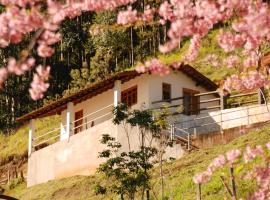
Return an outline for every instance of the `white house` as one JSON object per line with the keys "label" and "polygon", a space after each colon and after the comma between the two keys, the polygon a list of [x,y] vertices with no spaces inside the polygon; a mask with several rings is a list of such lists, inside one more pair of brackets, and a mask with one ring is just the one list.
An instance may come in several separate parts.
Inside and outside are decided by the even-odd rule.
{"label": "white house", "polygon": [[[175,116],[184,122],[177,127],[179,137],[183,134],[189,134],[191,128],[186,126],[194,123],[193,116],[208,116],[208,123],[213,121],[215,126],[210,128],[210,132],[216,130],[220,125],[222,129],[225,124],[218,123],[219,117],[210,113],[210,109],[214,113],[220,112],[222,115],[223,104],[223,98],[216,93],[217,85],[189,65],[181,65],[178,70],[166,76],[162,76],[145,73],[146,74],[140,74],[135,71],[126,71],[115,74],[107,78],[102,81],[91,85],[75,93],[18,118],[18,122],[23,122],[30,121],[28,170],[27,183],[30,186],[50,180],[75,175],[91,175],[102,161],[98,157],[98,153],[105,148],[99,142],[102,134],[109,134],[117,139],[123,146],[124,151],[127,147],[126,138],[122,127],[112,124],[112,108],[122,102],[128,104],[133,109],[154,109],[158,108],[165,103],[175,112],[177,106],[182,105],[182,114]],[[61,115],[61,123],[58,129],[53,130],[42,136],[35,137],[35,129],[34,123],[35,119],[56,114]],[[180,157],[183,153],[183,148],[179,145],[174,148],[167,150],[168,157]],[[132,148],[137,148],[139,144],[137,136],[133,136],[131,144]],[[50,140],[55,141],[52,145]],[[194,128],[195,131],[201,130]],[[207,117],[200,117],[204,119]]]}

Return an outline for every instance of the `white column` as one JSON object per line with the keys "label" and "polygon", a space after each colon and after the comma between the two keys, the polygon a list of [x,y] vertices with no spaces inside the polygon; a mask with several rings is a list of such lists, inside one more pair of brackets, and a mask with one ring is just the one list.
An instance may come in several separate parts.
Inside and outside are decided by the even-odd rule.
{"label": "white column", "polygon": [[67,138],[66,135],[66,130],[64,125],[63,122],[61,122],[60,127],[60,141],[65,140]]}
{"label": "white column", "polygon": [[114,83],[114,107],[117,107],[121,101],[121,82],[120,80],[116,80]]}
{"label": "white column", "polygon": [[35,120],[33,119],[31,119],[29,125],[29,135],[28,150],[28,156],[29,158],[34,149],[33,146],[33,138],[35,131]]}
{"label": "white column", "polygon": [[72,128],[73,130],[74,116],[74,106],[73,102],[69,102],[67,105],[66,121],[66,131],[64,139],[66,139],[70,137],[72,135],[73,131]]}

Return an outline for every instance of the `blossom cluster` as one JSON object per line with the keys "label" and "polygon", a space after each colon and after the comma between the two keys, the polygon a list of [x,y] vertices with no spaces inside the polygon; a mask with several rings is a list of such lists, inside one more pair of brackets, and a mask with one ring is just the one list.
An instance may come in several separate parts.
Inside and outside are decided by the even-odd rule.
{"label": "blossom cluster", "polygon": [[[260,145],[253,148],[248,145],[243,153],[238,149],[230,150],[224,155],[220,155],[213,160],[209,165],[207,169],[203,172],[194,176],[193,179],[194,183],[198,184],[202,184],[206,183],[210,181],[212,176],[217,170],[222,168],[228,166],[232,168],[236,165],[237,161],[242,158],[246,163],[251,162],[255,159],[259,157],[266,159],[269,154],[265,154],[262,146]],[[247,198],[249,200],[268,200],[270,197],[270,169],[268,165],[265,166],[257,164],[252,170],[252,171],[247,174],[251,174],[247,178],[251,178],[255,177],[257,184],[257,190],[253,194],[249,194]],[[266,143],[266,147],[270,152],[270,143]]]}
{"label": "blossom cluster", "polygon": [[220,168],[224,167],[225,165],[225,164],[229,163],[231,164],[235,163],[237,159],[241,156],[241,151],[237,149],[236,150],[232,150],[227,152],[226,154],[226,158],[224,155],[220,155],[213,160],[209,165],[206,171],[203,172],[194,176],[193,179],[193,180],[196,184],[200,184],[209,182],[214,172]]}
{"label": "blossom cluster", "polygon": [[153,20],[154,16],[154,9],[153,9],[148,5],[147,5],[143,13],[139,16],[137,10],[132,10],[132,8],[130,5],[127,10],[121,11],[118,14],[117,19],[117,23],[122,25],[133,24],[138,21],[140,20],[146,22],[151,22]]}
{"label": "blossom cluster", "polygon": [[37,100],[43,98],[44,94],[44,92],[46,92],[49,86],[49,84],[45,82],[49,79],[50,69],[50,67],[46,67],[45,69],[42,65],[38,65],[36,69],[36,73],[34,73],[33,80],[31,84],[31,89],[30,87],[29,92],[33,100]]}
{"label": "blossom cluster", "polygon": [[154,74],[158,74],[162,76],[165,75],[169,74],[170,72],[170,68],[161,62],[161,61],[157,59],[153,59],[149,61],[146,61],[144,64],[144,65],[139,66],[135,69],[140,73],[150,72]]}
{"label": "blossom cluster", "polygon": [[226,79],[223,87],[225,91],[229,92],[229,93],[233,90],[247,92],[247,91],[251,91],[255,89],[260,88],[264,86],[269,87],[269,81],[265,75],[257,71],[248,71],[248,72],[237,75],[235,74],[231,76]]}

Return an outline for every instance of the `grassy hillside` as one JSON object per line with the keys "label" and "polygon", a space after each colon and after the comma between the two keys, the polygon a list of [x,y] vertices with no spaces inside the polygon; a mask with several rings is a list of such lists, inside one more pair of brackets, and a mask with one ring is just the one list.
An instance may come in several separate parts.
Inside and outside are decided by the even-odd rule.
{"label": "grassy hillside", "polygon": [[[200,47],[198,56],[195,61],[188,63],[192,66],[213,81],[218,83],[219,81],[224,80],[224,78],[236,71],[234,70],[236,69],[230,69],[225,66],[222,62],[226,57],[226,53],[219,47],[217,40],[217,34],[219,33],[219,29],[217,29],[212,31],[209,35],[203,39],[201,47]],[[179,49],[171,53],[157,56],[161,59],[164,63],[169,64],[174,62],[183,60],[185,54],[186,54],[189,47],[189,42],[183,42],[182,47]],[[210,55],[215,55],[219,61],[218,66],[213,66],[206,58]]]}
{"label": "grassy hillside", "polygon": [[[270,125],[259,130],[253,131],[225,145],[220,145],[210,149],[200,150],[189,154],[178,160],[166,164],[165,170],[166,196],[177,200],[183,199],[187,200],[195,199],[195,194],[196,188],[192,181],[192,178],[195,173],[200,172],[206,168],[213,158],[220,154],[225,152],[230,149],[235,148],[244,148],[247,144],[251,145],[264,144],[270,140]],[[116,197],[108,196],[95,196],[93,187],[100,181],[105,182],[107,181],[99,175],[89,177],[79,176],[51,181],[47,183],[39,185],[26,189],[24,184],[19,185],[12,190],[8,191],[8,194],[16,196],[23,200],[53,199],[62,200],[93,199],[97,200],[106,199],[117,199]],[[218,176],[216,175],[211,182],[203,187],[203,199],[223,199],[228,196],[223,187]],[[242,182],[239,185],[239,180],[241,177],[243,162],[237,170],[236,168],[239,196],[245,195],[252,190],[253,186],[251,182]],[[160,199],[160,189],[158,169],[153,170],[153,192],[151,193],[152,199]],[[226,169],[219,171],[218,175],[224,174],[228,173]],[[158,198],[154,198],[155,195]]]}
{"label": "grassy hillside", "polygon": [[[0,163],[2,163],[15,159],[19,159],[23,156],[27,156],[28,142],[28,133],[29,129],[28,124],[25,124],[13,133],[14,134],[6,135],[0,134]],[[58,116],[53,116],[47,118],[36,120],[35,127],[36,125],[36,136],[45,132],[55,127],[58,127],[60,123],[60,117]]]}

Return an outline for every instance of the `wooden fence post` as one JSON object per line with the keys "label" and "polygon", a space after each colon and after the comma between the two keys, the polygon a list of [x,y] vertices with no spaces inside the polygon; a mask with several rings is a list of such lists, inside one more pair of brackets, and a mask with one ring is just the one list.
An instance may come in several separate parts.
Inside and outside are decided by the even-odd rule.
{"label": "wooden fence post", "polygon": [[7,183],[11,182],[10,181],[10,170],[8,170],[7,175]]}
{"label": "wooden fence post", "polygon": [[234,174],[234,168],[232,167],[230,167],[230,174],[231,178],[232,190],[233,198],[231,199],[236,200],[237,199],[236,186]]}
{"label": "wooden fence post", "polygon": [[201,200],[201,184],[197,184],[197,200]]}

